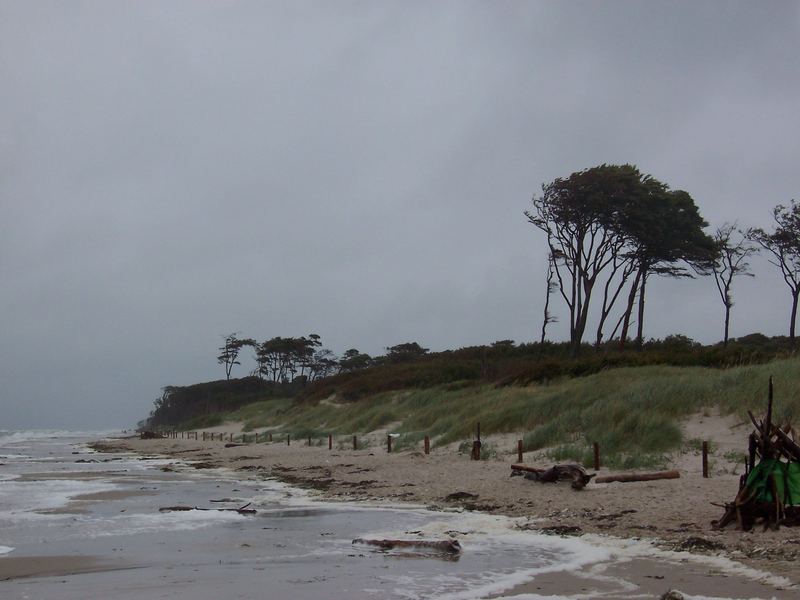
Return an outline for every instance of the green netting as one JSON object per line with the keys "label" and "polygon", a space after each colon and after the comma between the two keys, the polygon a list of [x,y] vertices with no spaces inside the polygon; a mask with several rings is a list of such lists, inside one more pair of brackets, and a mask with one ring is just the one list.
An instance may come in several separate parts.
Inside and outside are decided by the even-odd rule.
{"label": "green netting", "polygon": [[774,459],[763,459],[750,473],[747,478],[746,485],[757,490],[755,498],[759,501],[772,503],[774,500],[772,492],[772,486],[769,479],[770,475],[774,476],[778,495],[783,501],[786,506],[800,505],[800,462],[784,462]]}

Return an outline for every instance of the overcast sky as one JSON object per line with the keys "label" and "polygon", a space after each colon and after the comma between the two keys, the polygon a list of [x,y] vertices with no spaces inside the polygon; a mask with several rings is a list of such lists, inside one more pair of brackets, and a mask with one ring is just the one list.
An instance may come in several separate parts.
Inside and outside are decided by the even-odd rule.
{"label": "overcast sky", "polygon": [[[235,331],[257,339],[318,333],[337,354],[352,346],[377,355],[387,346],[414,340],[435,351],[501,339],[533,340],[540,330],[546,256],[544,238],[522,215],[542,183],[600,163],[632,163],[673,187],[689,191],[712,226],[737,219],[742,226],[769,226],[771,207],[800,196],[800,15],[798,2],[234,2],[105,2],[0,0],[0,428],[129,426],[146,415],[162,386],[224,378],[215,356],[224,335]],[[682,333],[707,343],[722,338],[722,306],[711,279],[678,282],[653,280],[648,287],[646,336]],[[755,259],[756,279],[737,281],[731,335],[787,333],[791,297],[775,270],[762,259]],[[562,317],[552,336],[564,339],[568,320]]]}

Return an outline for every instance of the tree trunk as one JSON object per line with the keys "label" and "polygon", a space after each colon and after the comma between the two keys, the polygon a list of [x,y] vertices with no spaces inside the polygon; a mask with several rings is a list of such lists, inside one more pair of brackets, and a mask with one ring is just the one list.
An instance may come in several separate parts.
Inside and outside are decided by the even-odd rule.
{"label": "tree trunk", "polygon": [[630,316],[631,316],[642,273],[641,268],[637,273],[637,274],[632,284],[624,316],[623,327],[620,336],[620,350],[624,350],[627,339],[630,320]]}
{"label": "tree trunk", "polygon": [[730,312],[731,308],[730,303],[725,303],[725,313],[724,336],[723,345],[726,349],[728,345],[729,336],[729,332]]}
{"label": "tree trunk", "polygon": [[800,287],[796,288],[798,289],[793,290],[792,296],[793,300],[792,305],[790,325],[790,343],[793,350],[795,347],[796,315],[797,315],[798,301],[798,296],[800,293]]}
{"label": "tree trunk", "polygon": [[641,284],[639,296],[638,314],[637,333],[636,347],[639,352],[643,349],[643,323],[645,303],[646,280],[649,274],[644,270],[641,280]]}
{"label": "tree trunk", "polygon": [[552,259],[552,255],[548,261],[548,269],[546,283],[547,288],[546,291],[546,300],[544,308],[543,323],[541,333],[540,346],[543,346],[546,338],[546,332],[547,326],[552,320],[549,312],[550,298],[552,291],[553,270]]}

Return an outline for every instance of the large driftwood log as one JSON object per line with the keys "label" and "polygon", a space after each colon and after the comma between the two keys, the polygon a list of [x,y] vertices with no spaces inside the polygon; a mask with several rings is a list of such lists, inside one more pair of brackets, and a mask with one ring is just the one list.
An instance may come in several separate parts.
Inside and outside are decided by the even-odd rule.
{"label": "large driftwood log", "polygon": [[416,540],[376,539],[369,539],[357,538],[352,541],[353,544],[363,544],[375,546],[383,549],[406,548],[419,548],[432,549],[447,554],[459,554],[461,551],[461,544],[456,540],[444,540],[438,541]]}
{"label": "large driftwood log", "polygon": [[543,473],[546,469],[531,467],[527,465],[523,464],[512,464],[511,467],[512,471],[518,471],[536,473]]}
{"label": "large driftwood log", "polygon": [[587,484],[596,474],[588,475],[582,467],[576,464],[560,465],[555,465],[549,469],[540,469],[520,464],[516,464],[512,466],[512,476],[517,475],[524,475],[524,478],[544,483],[555,482],[562,480],[566,480],[571,481],[571,487],[576,490],[582,490]]}
{"label": "large driftwood log", "polygon": [[676,470],[647,473],[634,473],[613,475],[598,477],[595,480],[596,483],[625,482],[637,482],[657,480],[668,479],[675,479],[680,478],[680,473]]}

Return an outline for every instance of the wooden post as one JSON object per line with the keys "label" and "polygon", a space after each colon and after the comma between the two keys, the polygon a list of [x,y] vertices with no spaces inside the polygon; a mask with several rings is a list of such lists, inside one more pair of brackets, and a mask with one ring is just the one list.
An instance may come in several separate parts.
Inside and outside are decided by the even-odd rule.
{"label": "wooden post", "polygon": [[230,437],[229,441],[232,442],[233,442],[234,434],[232,433],[230,433]]}
{"label": "wooden post", "polygon": [[312,439],[310,435],[309,434],[308,440],[308,444],[307,444],[310,448],[312,444]]}
{"label": "wooden post", "polygon": [[358,449],[357,442],[357,436],[355,435],[353,435],[353,449],[354,451]]}
{"label": "wooden post", "polygon": [[329,434],[328,439],[328,446],[329,450],[332,450],[332,434]]}
{"label": "wooden post", "polygon": [[600,447],[598,441],[593,443],[594,465],[593,463],[594,470],[600,470]]}
{"label": "wooden post", "polygon": [[291,445],[290,444],[290,434],[287,433],[287,446]]}
{"label": "wooden post", "polygon": [[273,440],[272,433],[269,433],[269,442],[272,442]]}
{"label": "wooden post", "polygon": [[387,452],[390,453],[392,452],[392,438],[391,434],[387,434]]}
{"label": "wooden post", "polygon": [[480,459],[481,442],[480,435],[480,423],[478,421],[476,431],[477,439],[473,443],[471,454],[471,460],[479,461]]}
{"label": "wooden post", "polygon": [[703,440],[702,445],[702,474],[703,478],[708,478],[708,442]]}
{"label": "wooden post", "polygon": [[519,439],[517,444],[518,462],[521,463],[523,462],[523,440]]}
{"label": "wooden post", "polygon": [[430,453],[430,441],[429,436],[426,435],[424,438],[424,452],[426,455]]}

